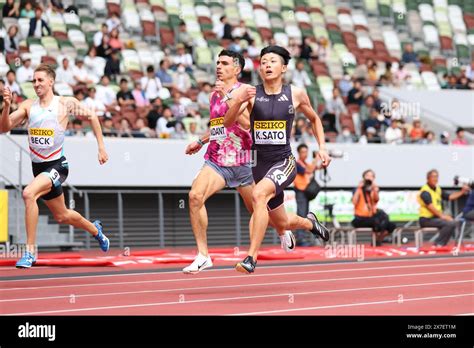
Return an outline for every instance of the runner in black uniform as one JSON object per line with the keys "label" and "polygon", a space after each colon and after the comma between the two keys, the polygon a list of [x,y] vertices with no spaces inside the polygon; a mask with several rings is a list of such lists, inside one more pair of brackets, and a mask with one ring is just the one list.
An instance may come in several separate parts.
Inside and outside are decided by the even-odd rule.
{"label": "runner in black uniform", "polygon": [[329,237],[329,232],[317,219],[313,213],[309,213],[307,218],[300,217],[295,214],[287,214],[283,206],[284,198],[284,189],[292,183],[296,175],[296,162],[290,148],[290,135],[294,118],[295,112],[301,112],[310,120],[319,144],[318,156],[321,160],[324,167],[328,166],[331,160],[326,149],[323,129],[320,118],[311,106],[308,96],[304,90],[290,85],[283,85],[282,79],[286,71],[290,55],[286,49],[278,46],[268,46],[261,51],[260,66],[260,73],[264,83],[256,87],[248,85],[242,85],[232,93],[231,97],[227,102],[230,108],[225,115],[224,125],[232,124],[239,114],[239,110],[245,103],[249,111],[251,129],[253,141],[253,148],[256,152],[256,165],[253,169],[253,174],[256,184],[252,195],[254,212],[251,219],[250,226],[251,243],[247,257],[241,262],[236,265],[236,270],[245,273],[254,273],[259,248],[264,237],[270,216],[273,223],[280,228],[289,230],[300,229],[305,229],[327,241]]}

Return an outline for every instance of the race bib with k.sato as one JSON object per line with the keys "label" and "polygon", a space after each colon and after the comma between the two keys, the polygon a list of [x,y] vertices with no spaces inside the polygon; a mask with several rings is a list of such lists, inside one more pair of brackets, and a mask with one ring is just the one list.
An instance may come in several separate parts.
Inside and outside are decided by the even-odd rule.
{"label": "race bib with k.sato", "polygon": [[256,144],[265,145],[283,145],[287,143],[286,132],[286,121],[254,121],[254,138]]}

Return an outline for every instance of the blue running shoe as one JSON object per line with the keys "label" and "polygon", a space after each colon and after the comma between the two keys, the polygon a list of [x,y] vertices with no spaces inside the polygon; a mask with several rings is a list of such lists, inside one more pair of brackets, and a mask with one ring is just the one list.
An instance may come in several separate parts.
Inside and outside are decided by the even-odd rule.
{"label": "blue running shoe", "polygon": [[27,268],[31,268],[36,262],[36,260],[33,254],[27,251],[26,251],[22,257],[16,264],[16,268],[23,268],[23,269]]}
{"label": "blue running shoe", "polygon": [[98,233],[94,238],[99,241],[100,247],[102,251],[106,252],[108,251],[110,246],[110,242],[108,238],[103,234],[103,228],[102,224],[100,220],[97,220],[93,223],[98,230]]}

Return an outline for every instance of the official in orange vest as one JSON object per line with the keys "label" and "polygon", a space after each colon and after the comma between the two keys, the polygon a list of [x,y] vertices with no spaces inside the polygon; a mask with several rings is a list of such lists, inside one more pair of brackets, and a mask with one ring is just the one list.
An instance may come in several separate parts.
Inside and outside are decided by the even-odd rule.
{"label": "official in orange vest", "polygon": [[354,213],[355,217],[351,224],[357,228],[370,227],[377,233],[376,246],[381,246],[384,238],[396,228],[395,224],[389,221],[388,215],[380,209],[377,209],[377,204],[379,200],[379,188],[375,182],[375,175],[374,171],[369,169],[363,172],[362,177],[363,178],[354,192],[352,200],[354,207]]}
{"label": "official in orange vest", "polygon": [[419,222],[421,227],[435,227],[439,229],[439,234],[434,243],[437,247],[447,245],[456,228],[456,223],[450,215],[443,213],[442,200],[455,200],[470,192],[470,188],[465,185],[460,191],[449,194],[438,186],[439,174],[437,170],[433,169],[427,173],[427,183],[420,188],[418,199],[420,206],[420,215]]}
{"label": "official in orange vest", "polygon": [[[305,144],[301,144],[297,147],[298,157],[296,164],[297,174],[294,182],[294,186],[297,205],[297,216],[306,217],[309,211],[309,201],[305,194],[305,190],[308,186],[315,171],[323,167],[316,161],[316,155],[311,163],[306,162],[308,155],[308,146]],[[298,246],[309,246],[314,245],[314,238],[306,232],[302,230],[296,230],[296,241]]]}

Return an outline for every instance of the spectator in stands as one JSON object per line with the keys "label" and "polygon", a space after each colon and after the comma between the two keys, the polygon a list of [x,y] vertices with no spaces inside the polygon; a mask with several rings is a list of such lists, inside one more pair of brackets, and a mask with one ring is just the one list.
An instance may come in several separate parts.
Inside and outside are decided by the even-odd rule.
{"label": "spectator in stands", "polygon": [[162,117],[163,109],[163,107],[162,102],[160,98],[156,98],[153,103],[152,108],[149,112],[146,117],[147,119],[149,128],[154,129],[156,130],[157,126],[157,122],[160,117]]}
{"label": "spectator in stands", "polygon": [[299,58],[302,59],[308,60],[314,56],[315,56],[312,49],[311,44],[311,38],[307,37],[303,37],[302,39],[302,43],[300,47],[300,54]]}
{"label": "spectator in stands", "polygon": [[42,8],[38,6],[35,10],[35,17],[30,20],[29,34],[28,35],[29,37],[33,37],[40,38],[44,36],[51,36],[51,30],[46,21],[42,19],[43,12]]}
{"label": "spectator in stands", "polygon": [[132,137],[132,127],[130,121],[126,118],[122,118],[120,121],[120,123],[118,131],[118,136],[121,137]]}
{"label": "spectator in stands", "polygon": [[120,51],[124,49],[124,45],[122,41],[120,40],[119,35],[119,30],[116,28],[110,32],[109,44],[113,51],[114,50]]}
{"label": "spectator in stands", "polygon": [[375,84],[378,80],[377,68],[377,64],[371,59],[368,59],[366,64],[367,66],[367,79],[369,84],[371,85],[375,85]]}
{"label": "spectator in stands", "polygon": [[240,81],[244,83],[251,83],[252,79],[252,71],[254,71],[254,64],[252,59],[251,59],[247,49],[243,49],[245,50],[242,50],[242,55],[244,59],[245,63],[244,62],[244,67],[241,73],[241,77]]}
{"label": "spectator in stands", "polygon": [[33,8],[33,4],[29,1],[28,1],[24,3],[24,7],[21,9],[20,13],[20,17],[24,18],[28,18],[31,19],[35,17],[35,12]]}
{"label": "spectator in stands", "polygon": [[375,104],[373,95],[370,95],[365,98],[365,102],[363,104],[360,108],[359,113],[359,117],[362,122],[370,118],[370,114],[373,108],[374,109],[375,109],[374,104]]}
{"label": "spectator in stands", "polygon": [[242,50],[241,43],[240,39],[235,37],[227,49],[235,52],[241,53]]}
{"label": "spectator in stands", "polygon": [[386,143],[391,144],[402,144],[403,142],[403,134],[401,129],[400,129],[398,120],[392,120],[391,123],[390,127],[387,128],[385,132],[385,139]]}
{"label": "spectator in stands", "polygon": [[159,69],[156,75],[160,80],[163,86],[164,87],[169,88],[173,88],[173,80],[172,73],[170,69],[170,63],[168,59],[169,58],[163,58],[160,63],[159,65]]}
{"label": "spectator in stands", "polygon": [[322,37],[321,36],[318,40],[317,44],[317,48],[315,53],[316,57],[319,61],[326,62],[326,61],[330,54],[329,49],[330,51],[330,47],[329,42],[326,38]]}
{"label": "spectator in stands", "polygon": [[355,143],[355,138],[353,134],[351,132],[349,128],[350,127],[344,126],[342,128],[342,132],[337,136],[336,141],[338,143],[343,143],[348,144]]}
{"label": "spectator in stands", "polygon": [[405,43],[405,47],[404,51],[402,55],[402,62],[406,64],[409,63],[415,63],[418,67],[420,64],[420,62],[418,58],[416,53],[413,51],[413,47],[412,44],[407,43],[406,45]]}
{"label": "spectator in stands", "polygon": [[97,47],[96,46],[96,50],[97,56],[107,59],[111,55],[112,51],[112,49],[109,43],[109,36],[104,36],[103,35],[101,44]]}
{"label": "spectator in stands", "polygon": [[180,92],[185,93],[191,88],[191,80],[189,75],[186,71],[186,70],[185,66],[181,63],[179,63],[177,69],[175,73],[173,73],[173,83]]}
{"label": "spectator in stands", "polygon": [[322,119],[325,131],[335,132],[338,133],[338,126],[337,124],[339,119],[342,114],[347,114],[348,112],[344,104],[342,97],[340,96],[340,92],[338,88],[334,88],[333,91],[332,99],[326,103],[326,111]]}
{"label": "spectator in stands", "polygon": [[449,194],[438,186],[439,174],[437,170],[433,169],[427,173],[427,183],[419,190],[418,202],[420,206],[419,221],[421,227],[435,227],[439,229],[439,234],[434,243],[435,246],[443,246],[447,245],[456,228],[456,223],[450,215],[443,213],[442,200],[449,200],[451,201],[459,199],[470,191],[469,187],[465,185],[460,191]]}
{"label": "spectator in stands", "polygon": [[170,136],[174,131],[174,127],[168,127],[168,123],[172,120],[173,115],[170,108],[166,107],[163,110],[163,112],[162,117],[159,118],[156,125],[156,132],[158,137],[163,138],[169,138]]}
{"label": "spectator in stands", "polygon": [[424,136],[425,131],[424,130],[421,125],[421,121],[419,119],[415,119],[413,122],[412,127],[409,134],[410,141],[413,143],[419,143]]}
{"label": "spectator in stands", "polygon": [[375,181],[375,172],[370,169],[363,172],[362,179],[359,183],[358,187],[354,190],[352,201],[354,208],[354,218],[352,222],[352,225],[357,228],[372,228],[377,235],[376,242],[376,246],[381,246],[383,241],[386,236],[393,232],[396,227],[394,223],[390,221],[389,217],[382,209],[377,209],[377,205],[379,200],[379,193],[380,189]]}
{"label": "spectator in stands", "polygon": [[291,57],[300,57],[300,47],[297,42],[295,38],[291,38],[290,37],[288,46],[288,50],[290,53]]}
{"label": "spectator in stands", "polygon": [[175,91],[173,94],[173,102],[171,106],[172,116],[179,120],[180,120],[187,115],[187,112],[186,107],[183,102],[181,97],[181,93],[179,91]]}
{"label": "spectator in stands", "polygon": [[156,98],[160,97],[160,93],[163,88],[160,80],[155,74],[154,69],[155,68],[151,65],[147,67],[147,73],[145,76],[141,78],[141,83],[142,87],[145,92],[145,95],[147,99],[151,101]]}
{"label": "spectator in stands", "polygon": [[62,65],[57,67],[56,72],[56,77],[55,81],[57,82],[61,82],[67,84],[72,88],[76,85],[76,81],[74,77],[74,73],[72,68],[69,64],[69,62],[68,58],[64,58],[62,61]]}
{"label": "spectator in stands", "polygon": [[373,97],[374,101],[373,106],[376,110],[380,112],[382,108],[382,101],[380,98],[380,92],[378,88],[374,88],[371,95]]}
{"label": "spectator in stands", "polygon": [[362,87],[362,83],[358,80],[354,81],[354,86],[350,91],[349,90],[347,103],[350,104],[362,105],[362,104],[364,100],[364,92]]}
{"label": "spectator in stands", "polygon": [[469,81],[467,77],[465,76],[461,76],[458,80],[458,82],[456,86],[456,89],[470,89],[469,85]]}
{"label": "spectator in stands", "polygon": [[306,118],[300,118],[296,120],[295,127],[294,137],[297,142],[305,143],[309,143],[314,141],[310,132],[309,131],[309,126]]}
{"label": "spectator in stands", "polygon": [[191,50],[192,50],[193,44],[193,39],[189,33],[187,29],[185,21],[181,21],[179,25],[177,35],[176,42],[184,45],[186,49]]}
{"label": "spectator in stands", "polygon": [[97,99],[103,102],[106,107],[110,107],[115,106],[117,101],[116,98],[116,94],[110,85],[110,80],[108,76],[104,75],[101,79],[101,84],[97,86],[97,89],[95,97],[96,101]]}
{"label": "spectator in stands", "polygon": [[247,46],[248,53],[250,57],[250,58],[255,59],[259,56],[260,52],[259,50],[255,45],[255,40],[252,39],[249,43],[248,48]]}
{"label": "spectator in stands", "polygon": [[212,92],[212,87],[210,83],[206,82],[202,85],[201,91],[198,93],[197,101],[200,109],[205,109],[209,108],[210,104],[210,96]]}
{"label": "spectator in stands", "polygon": [[108,27],[106,23],[103,23],[101,26],[101,30],[96,32],[93,37],[93,42],[95,47],[97,47],[101,45],[103,41],[103,37],[107,37],[108,35]]}
{"label": "spectator in stands", "polygon": [[[294,181],[296,202],[297,206],[297,215],[301,217],[306,217],[309,211],[309,201],[306,195],[305,191],[310,183],[314,175],[315,177],[315,171],[322,168],[317,159],[313,154],[313,161],[311,162],[307,161],[308,157],[308,146],[302,142],[297,148],[298,157],[296,165],[297,174]],[[308,233],[302,230],[297,230],[295,234],[297,246],[310,246],[314,244],[314,240],[310,239]]]}
{"label": "spectator in stands", "polygon": [[379,133],[376,128],[372,127],[368,127],[365,131],[365,135],[361,136],[360,140],[359,138],[359,143],[365,144],[369,143],[370,144],[377,144],[381,143],[381,139]]}
{"label": "spectator in stands", "polygon": [[106,20],[106,23],[108,28],[108,32],[111,33],[115,28],[120,29],[121,25],[121,20],[120,22],[119,14],[115,12],[113,12],[110,17]]}
{"label": "spectator in stands", "polygon": [[450,136],[448,132],[447,131],[443,131],[440,135],[440,144],[445,145],[450,145]]}
{"label": "spectator in stands", "polygon": [[237,26],[233,29],[231,34],[233,38],[236,38],[240,40],[245,40],[249,43],[249,45],[252,40],[251,34],[249,30],[246,26],[244,20],[240,20],[239,25]]}
{"label": "spectator in stands", "polygon": [[23,65],[18,68],[16,72],[17,76],[17,81],[20,85],[21,84],[28,81],[32,81],[33,79],[34,70],[31,65],[31,58],[27,57],[23,57]]}
{"label": "spectator in stands", "polygon": [[308,74],[304,69],[304,62],[300,59],[296,64],[295,70],[292,72],[291,77],[291,84],[292,84],[298,87],[306,89],[306,87],[311,85],[311,81]]}
{"label": "spectator in stands", "polygon": [[173,61],[176,67],[176,69],[179,64],[183,64],[187,72],[192,72],[192,68],[193,60],[191,55],[185,51],[185,46],[182,44],[177,44],[177,53]]}
{"label": "spectator in stands", "polygon": [[199,138],[198,129],[198,125],[196,121],[193,121],[189,123],[189,130],[187,138],[188,142],[191,143],[198,140]]}
{"label": "spectator in stands", "polygon": [[2,9],[3,17],[4,18],[10,17],[13,18],[18,18],[19,16],[19,8],[17,3],[16,5],[14,0],[7,0]]}
{"label": "spectator in stands", "polygon": [[114,127],[112,118],[105,118],[103,122],[102,129],[104,136],[109,137],[117,137],[117,131]]}
{"label": "spectator in stands", "polygon": [[4,80],[0,78],[0,113],[3,109],[3,93],[5,86],[5,82]]}
{"label": "spectator in stands", "polygon": [[134,108],[135,104],[135,101],[132,93],[129,89],[128,87],[128,83],[127,79],[123,78],[120,81],[120,90],[117,94],[116,99],[117,97],[118,105],[122,108]]}
{"label": "spectator in stands", "polygon": [[57,10],[58,12],[63,13],[64,11],[64,6],[62,2],[62,0],[51,0],[51,6]]}
{"label": "spectator in stands", "polygon": [[231,40],[233,39],[232,34],[232,27],[228,22],[227,18],[225,15],[220,17],[220,22],[216,25],[214,27],[212,32],[216,33],[218,39],[226,39]]}
{"label": "spectator in stands", "polygon": [[154,132],[150,128],[146,126],[145,120],[142,118],[138,118],[135,122],[135,124],[133,128],[133,136],[136,137],[146,138],[150,138],[154,136]]}
{"label": "spectator in stands", "polygon": [[71,125],[69,129],[69,126],[65,133],[66,136],[76,136],[81,137],[85,136],[83,129],[82,121],[79,119],[75,119],[69,124]]}
{"label": "spectator in stands", "polygon": [[[149,106],[150,104],[149,100],[146,98],[145,93],[142,88],[141,81],[137,80],[138,81],[134,81],[134,88],[132,92],[132,95],[135,101],[137,107],[141,108]],[[156,100],[160,100],[161,101],[158,97]]]}
{"label": "spectator in stands", "polygon": [[392,120],[397,120],[403,123],[404,123],[405,119],[405,116],[403,112],[402,111],[399,100],[395,98],[392,101],[391,106],[389,112],[389,118]]}
{"label": "spectator in stands", "polygon": [[85,100],[84,102],[87,107],[95,111],[96,115],[99,116],[105,116],[106,114],[106,107],[103,101],[97,97],[96,88],[92,87],[88,88],[88,95]]}
{"label": "spectator in stands", "polygon": [[117,75],[120,75],[120,63],[119,52],[117,49],[113,49],[109,58],[107,58],[106,64],[104,70],[104,75],[109,76],[110,80],[115,80],[117,79]]}
{"label": "spectator in stands", "polygon": [[11,25],[8,29],[8,33],[5,38],[4,43],[5,47],[5,51],[8,53],[13,53],[18,54],[19,50],[19,39],[17,35],[18,33],[18,26],[16,25]]}
{"label": "spectator in stands", "polygon": [[72,69],[73,73],[73,76],[76,81],[77,84],[84,84],[86,85],[94,83],[94,79],[90,78],[89,73],[84,64],[84,59],[80,57],[77,57],[76,60],[75,65]]}
{"label": "spectator in stands", "polygon": [[338,86],[342,96],[344,98],[348,97],[349,91],[351,91],[353,87],[353,85],[350,77],[347,73],[343,75],[343,77],[339,82]]}
{"label": "spectator in stands", "polygon": [[174,131],[170,134],[170,138],[173,139],[179,139],[184,140],[188,139],[188,135],[186,131],[185,127],[183,123],[179,121],[175,122]]}
{"label": "spectator in stands", "polygon": [[459,145],[464,146],[469,145],[469,143],[465,138],[465,131],[463,127],[458,127],[456,131],[456,137],[452,142],[453,145]]}
{"label": "spectator in stands", "polygon": [[430,131],[426,131],[428,132],[425,132],[423,139],[420,140],[420,144],[428,145],[437,144],[434,132]]}
{"label": "spectator in stands", "polygon": [[104,58],[97,56],[96,47],[92,46],[89,50],[88,55],[84,59],[84,63],[87,70],[90,78],[94,83],[98,83],[104,71],[105,62]]}
{"label": "spectator in stands", "polygon": [[22,95],[20,87],[16,81],[16,74],[13,70],[9,70],[7,73],[6,77],[7,79],[4,84],[4,86],[10,89],[10,91],[17,93],[18,95]]}
{"label": "spectator in stands", "polygon": [[10,107],[10,111],[13,112],[17,110],[18,110],[19,105],[22,101],[22,98],[15,92],[12,93],[12,98]]}
{"label": "spectator in stands", "polygon": [[451,74],[448,78],[448,82],[446,88],[447,89],[456,89],[457,87],[457,81],[456,76],[452,75]]}

